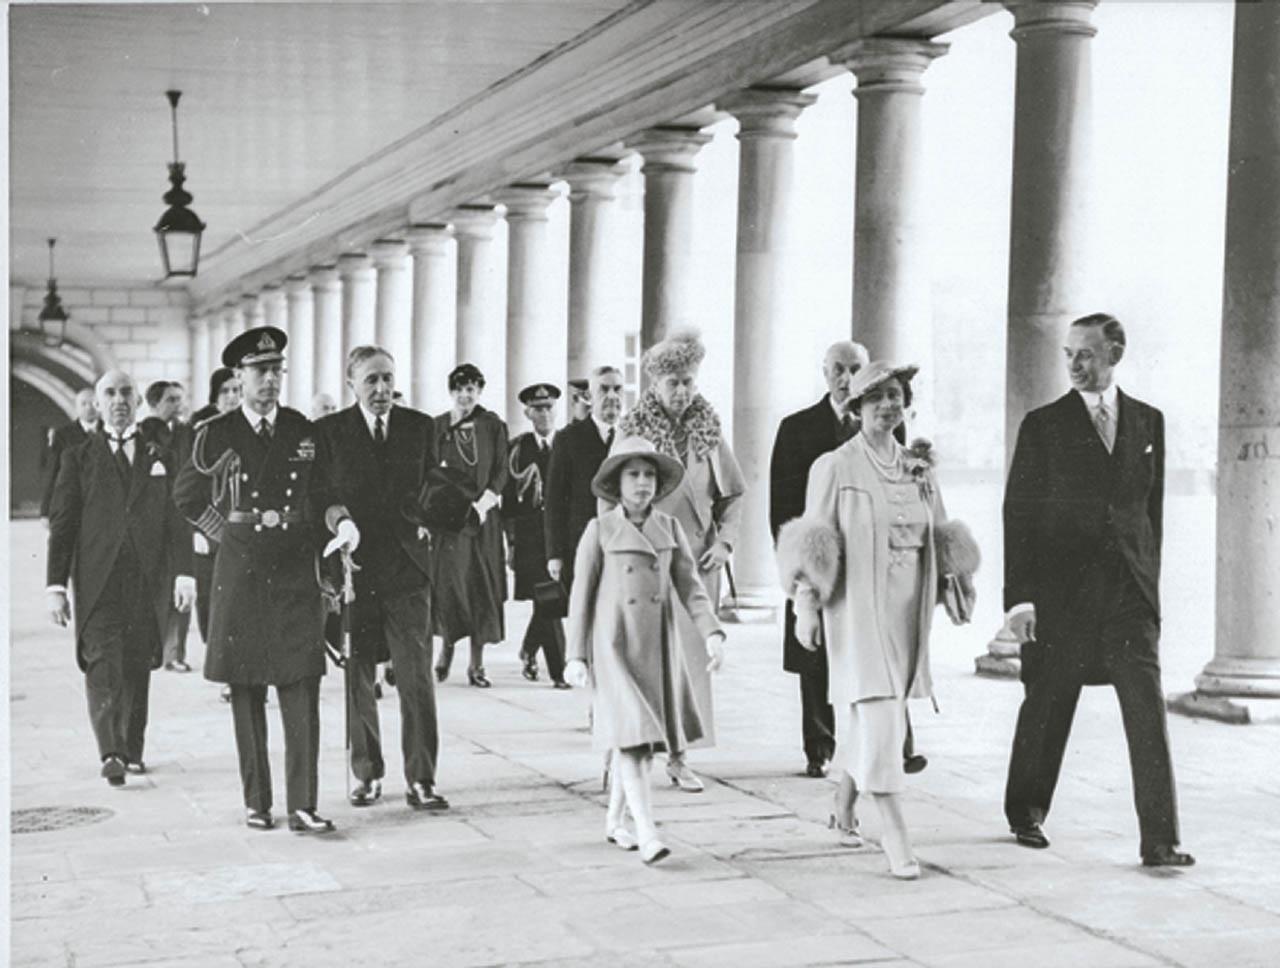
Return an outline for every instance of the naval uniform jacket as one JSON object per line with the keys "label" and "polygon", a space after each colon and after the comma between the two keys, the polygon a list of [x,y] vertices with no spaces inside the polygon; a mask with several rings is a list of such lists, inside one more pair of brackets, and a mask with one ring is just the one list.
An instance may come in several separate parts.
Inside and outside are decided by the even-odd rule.
{"label": "naval uniform jacket", "polygon": [[1089,648],[1097,640],[1106,617],[1105,587],[1087,579],[1091,569],[1115,563],[1127,571],[1158,622],[1160,612],[1158,588],[1161,554],[1164,477],[1164,425],[1162,412],[1121,392],[1117,392],[1117,431],[1112,451],[1107,453],[1081,395],[1072,390],[1054,402],[1027,414],[1021,425],[1009,474],[1003,511],[1005,536],[1005,608],[1031,602],[1036,608],[1037,644],[1040,648],[1076,650]]}
{"label": "naval uniform jacket", "polygon": [[[174,506],[171,495],[177,464],[174,454],[140,432],[134,443],[134,456],[126,486],[105,435],[97,431],[63,453],[51,500],[47,560],[47,585],[70,585],[74,603],[78,665],[84,670],[84,644],[81,639],[86,622],[102,599],[115,563],[126,543],[132,547],[141,575],[142,587],[136,591],[146,598],[156,621],[156,642],[161,643],[172,601],[175,574],[191,575],[190,531]],[[160,665],[160,653],[155,653],[152,668]]]}
{"label": "naval uniform jacket", "polygon": [[425,413],[397,404],[385,418],[386,439],[381,456],[358,404],[318,419],[315,426],[329,460],[331,497],[335,503],[326,514],[331,531],[343,516],[352,517],[360,531],[361,541],[354,555],[356,597],[352,607],[353,648],[359,648],[372,639],[377,662],[389,659],[382,631],[380,600],[429,588],[431,559],[427,531],[419,524],[416,498],[428,473],[436,464],[434,420]]}
{"label": "naval uniform jacket", "polygon": [[503,495],[502,510],[504,527],[513,550],[514,596],[515,600],[532,600],[535,585],[549,580],[544,535],[544,510],[547,479],[553,443],[544,449],[539,446],[536,434],[532,431],[519,435],[511,445],[508,461],[509,476]]}
{"label": "naval uniform jacket", "polygon": [[323,515],[330,503],[326,452],[312,422],[296,410],[279,406],[273,436],[264,443],[239,408],[211,419],[198,430],[191,457],[178,477],[174,498],[185,517],[220,546],[214,565],[208,644],[204,673],[208,680],[243,685],[285,685],[326,672],[323,639],[324,606],[321,597],[317,558],[327,536]]}

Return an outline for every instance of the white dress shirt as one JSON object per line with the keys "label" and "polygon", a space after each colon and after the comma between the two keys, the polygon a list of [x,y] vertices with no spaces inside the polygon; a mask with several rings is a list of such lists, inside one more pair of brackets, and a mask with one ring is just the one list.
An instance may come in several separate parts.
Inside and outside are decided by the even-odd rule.
{"label": "white dress shirt", "polygon": [[246,403],[242,403],[241,408],[243,415],[255,433],[257,433],[261,422],[264,417],[274,434],[275,426],[279,411],[279,407],[275,406],[266,414],[261,414],[255,411]]}
{"label": "white dress shirt", "polygon": [[363,404],[358,404],[358,408],[365,421],[372,439],[375,434],[376,421],[381,416],[384,438],[389,434],[389,425],[392,407],[386,414],[382,415],[377,415],[366,409]]}

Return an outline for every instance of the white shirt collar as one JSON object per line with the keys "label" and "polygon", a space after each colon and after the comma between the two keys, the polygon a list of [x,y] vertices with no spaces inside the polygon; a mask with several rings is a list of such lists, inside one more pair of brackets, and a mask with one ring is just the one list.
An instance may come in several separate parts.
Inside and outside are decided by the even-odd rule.
{"label": "white shirt collar", "polygon": [[[363,417],[371,436],[374,434],[376,422],[379,416],[366,409],[362,404],[358,403],[357,407]],[[389,434],[390,409],[387,414],[381,415],[383,423],[384,434]],[[390,410],[394,410],[393,406]]]}
{"label": "white shirt collar", "polygon": [[832,395],[828,394],[828,398],[829,402],[836,416],[838,421],[843,421],[845,417],[849,415],[849,413],[843,405],[837,403]]}
{"label": "white shirt collar", "polygon": [[133,439],[137,439],[138,431],[138,425],[136,421],[131,423],[118,435],[115,430],[103,424],[103,428],[110,441],[114,444],[120,437],[131,438],[126,440],[126,446],[131,443]]}
{"label": "white shirt collar", "polygon": [[1091,413],[1097,409],[1100,403],[1104,405],[1109,414],[1115,414],[1117,409],[1117,399],[1118,387],[1114,382],[1101,392],[1087,391],[1077,391],[1085,402],[1086,406]]}
{"label": "white shirt collar", "polygon": [[251,427],[256,431],[260,424],[261,420],[265,417],[268,424],[273,430],[278,416],[279,410],[278,406],[273,406],[271,410],[266,414],[260,414],[250,408],[247,403],[242,403],[241,408],[243,415]]}
{"label": "white shirt collar", "polygon": [[606,441],[610,432],[613,431],[617,437],[616,430],[617,424],[607,424],[600,420],[593,412],[590,416],[590,420],[594,423],[601,440]]}
{"label": "white shirt collar", "polygon": [[87,423],[83,421],[78,421],[83,429],[86,433],[92,433],[98,429],[101,424],[97,421]]}
{"label": "white shirt collar", "polygon": [[557,431],[553,428],[544,436],[540,435],[536,430],[532,431],[533,436],[536,442],[540,444],[544,444],[548,447],[552,446]]}

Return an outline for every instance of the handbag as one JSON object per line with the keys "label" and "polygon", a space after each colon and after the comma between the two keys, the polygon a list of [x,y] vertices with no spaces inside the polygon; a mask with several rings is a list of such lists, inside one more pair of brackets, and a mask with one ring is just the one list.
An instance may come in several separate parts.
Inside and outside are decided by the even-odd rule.
{"label": "handbag", "polygon": [[568,611],[568,595],[562,583],[558,580],[549,579],[535,584],[533,590],[533,599],[535,608],[539,614],[550,618],[561,619],[567,617]]}

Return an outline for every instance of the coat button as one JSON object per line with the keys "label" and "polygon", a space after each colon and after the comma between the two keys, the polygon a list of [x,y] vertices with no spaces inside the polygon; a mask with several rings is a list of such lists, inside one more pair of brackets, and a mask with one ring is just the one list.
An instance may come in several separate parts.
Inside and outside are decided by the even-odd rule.
{"label": "coat button", "polygon": [[651,563],[651,570],[655,572],[659,571],[660,566],[657,562]]}
{"label": "coat button", "polygon": [[655,603],[659,603],[661,600],[661,596],[657,594],[651,595],[651,602]]}
{"label": "coat button", "polygon": [[637,602],[635,598],[628,598],[626,603],[629,605],[633,605]]}
{"label": "coat button", "polygon": [[259,497],[259,492],[255,490],[251,492],[251,498],[255,498],[255,499]]}
{"label": "coat button", "polygon": [[285,495],[287,496],[291,496],[292,494],[292,489],[290,488],[286,488],[285,491]]}
{"label": "coat button", "polygon": [[704,537],[704,531],[701,529],[695,529],[695,536],[699,538]]}
{"label": "coat button", "polygon": [[625,566],[625,572],[630,573],[634,572],[634,566],[629,564]]}
{"label": "coat button", "polygon": [[253,527],[256,532],[260,532],[263,530],[263,526],[261,524],[257,524]]}
{"label": "coat button", "polygon": [[[296,471],[290,473],[290,479],[292,480],[296,480],[298,475]],[[247,480],[247,476],[246,474],[246,478]]]}
{"label": "coat button", "polygon": [[241,480],[245,482],[249,481],[249,477],[248,473],[242,473],[241,476]]}

